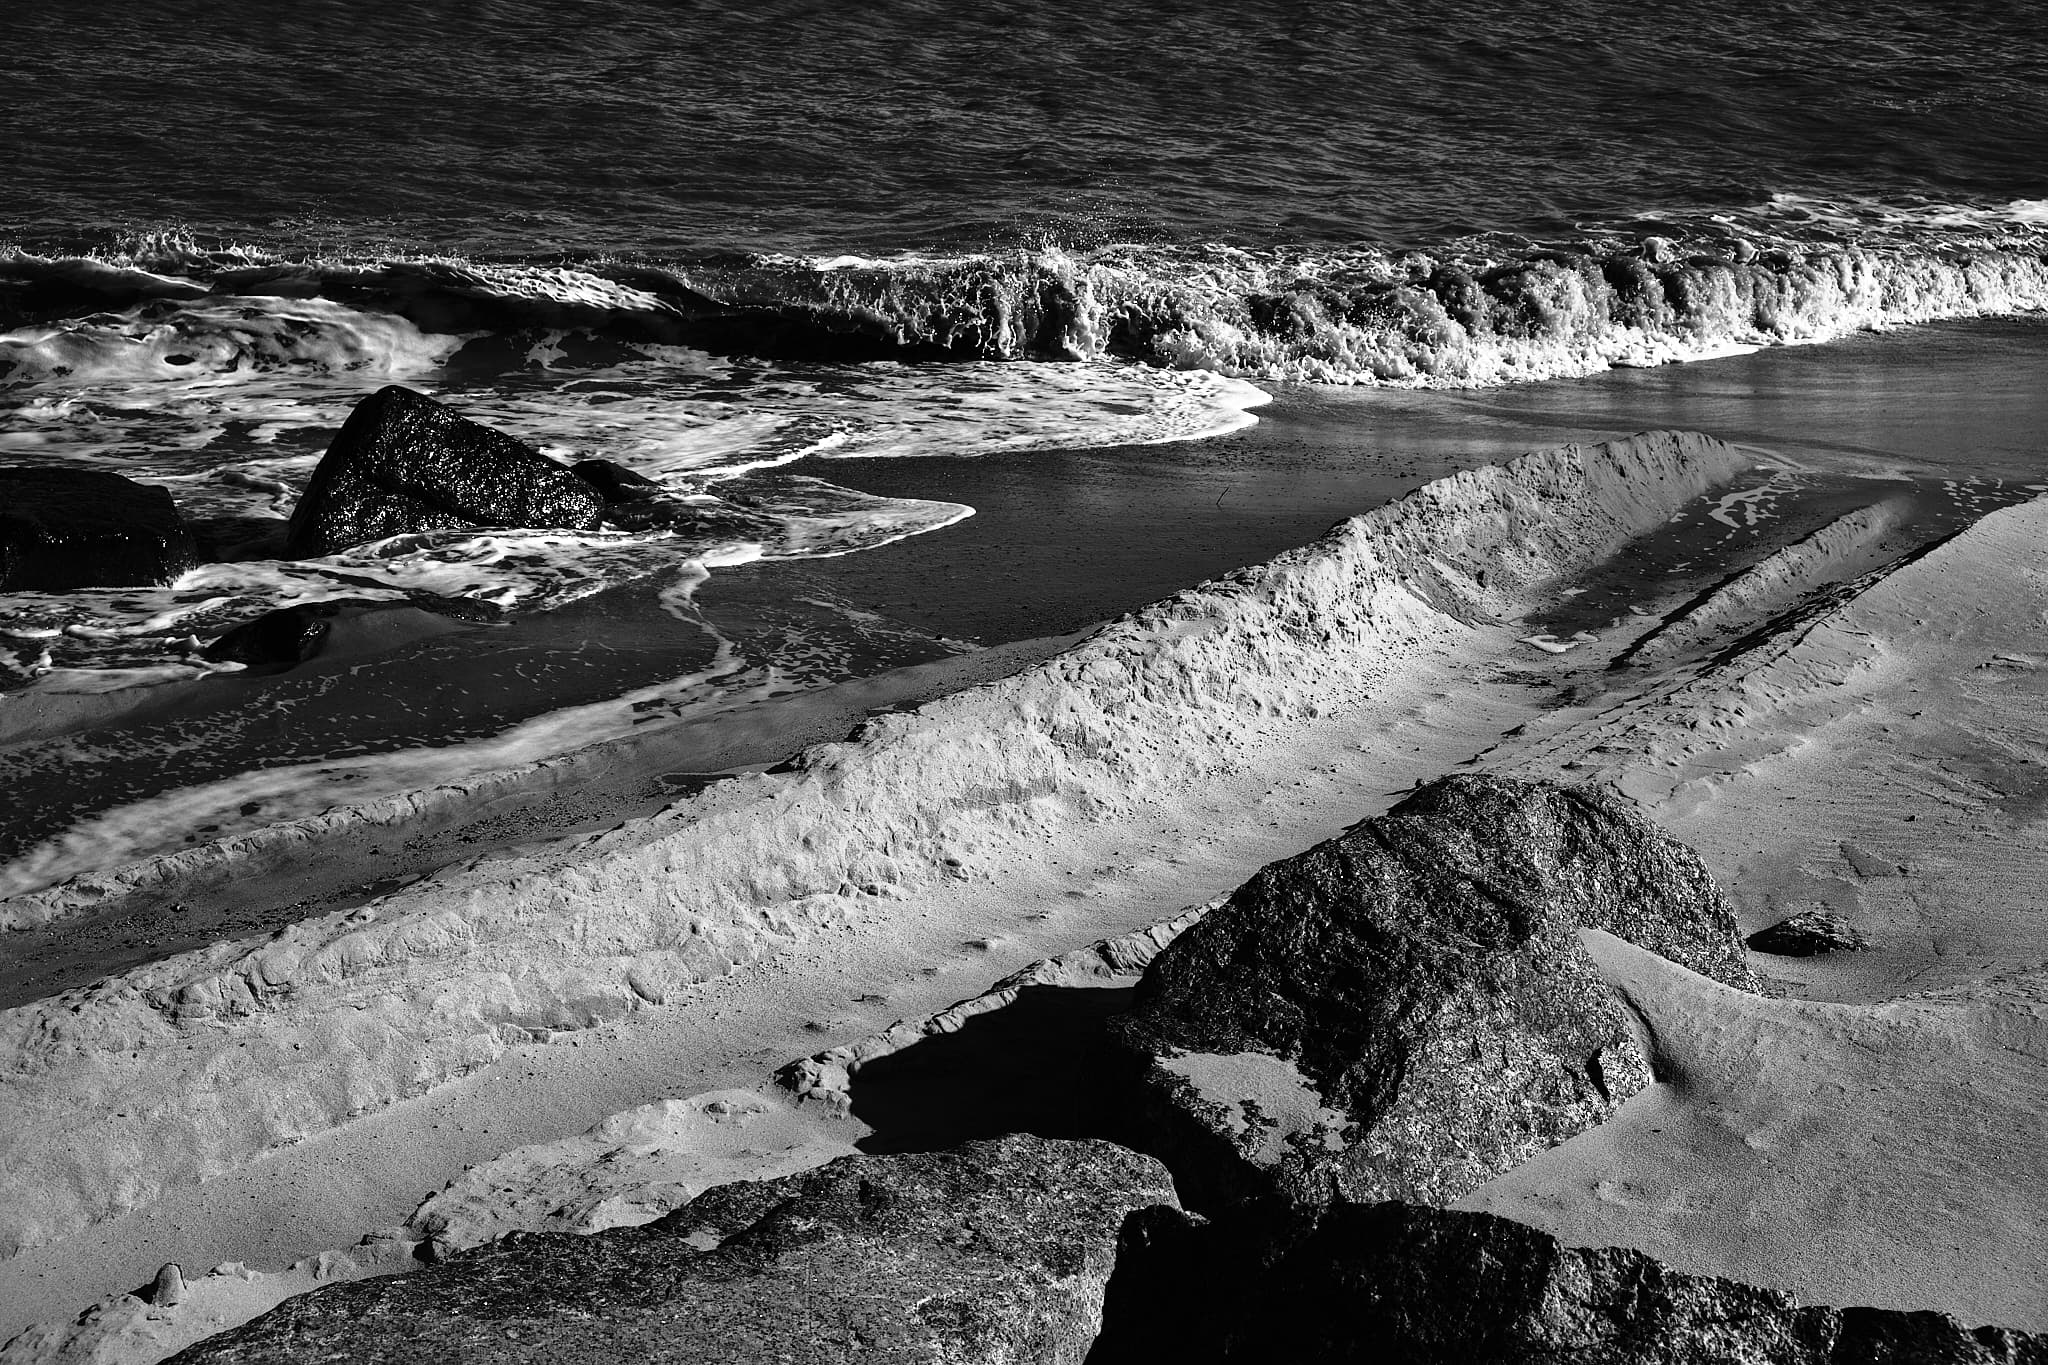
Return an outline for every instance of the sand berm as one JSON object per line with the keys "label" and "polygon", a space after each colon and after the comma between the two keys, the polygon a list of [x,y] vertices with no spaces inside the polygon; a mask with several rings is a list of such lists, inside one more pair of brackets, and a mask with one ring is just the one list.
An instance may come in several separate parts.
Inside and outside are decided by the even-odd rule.
{"label": "sand berm", "polygon": [[1080,823],[1114,820],[1230,772],[1262,725],[1356,708],[1515,611],[1543,584],[1586,567],[1753,464],[1754,455],[1700,435],[1657,432],[1591,447],[1568,446],[1446,478],[1336,527],[1316,543],[1187,591],[1105,626],[1075,648],[1018,674],[866,723],[851,739],[810,749],[786,769],[729,779],[654,816],[558,847],[451,868],[362,907],[160,961],[0,1015],[0,1172],[0,1256],[40,1245],[490,1064],[508,1050],[687,1006],[693,988],[831,935],[881,933],[919,891],[996,880],[1011,853]]}

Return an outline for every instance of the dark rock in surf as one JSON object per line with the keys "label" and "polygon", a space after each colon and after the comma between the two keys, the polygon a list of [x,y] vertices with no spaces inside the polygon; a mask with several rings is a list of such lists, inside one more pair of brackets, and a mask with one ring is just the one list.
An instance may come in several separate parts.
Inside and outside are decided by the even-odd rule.
{"label": "dark rock in surf", "polygon": [[1730,910],[1698,858],[1615,797],[1595,790],[1464,775],[1435,781],[1388,812],[1302,854],[1268,866],[1153,960],[1137,989],[1134,1010],[1112,1026],[1139,1063],[1132,1140],[1165,1158],[1196,1208],[1251,1222],[1250,1236],[1296,1237],[1331,1202],[1451,1202],[1532,1156],[1596,1124],[1650,1080],[1627,1007],[1598,975],[1578,933],[1581,926],[1601,928],[1729,985],[1753,987]]}
{"label": "dark rock in surf", "polygon": [[1605,1365],[1920,1365],[1929,1362],[2048,1362],[2048,1339],[1989,1327],[1971,1331],[1943,1313],[1800,1306],[1787,1295],[1712,1277],[1681,1274],[1634,1250],[1567,1248],[1543,1232],[1487,1214],[1390,1203],[1333,1210],[1316,1231],[1275,1265],[1237,1311],[1222,1352],[1226,1361],[1350,1362],[1363,1360],[1466,1365],[1517,1365],[1529,1361],[1597,1361]]}
{"label": "dark rock in surf", "polygon": [[1172,1183],[1158,1163],[1107,1142],[1062,1142],[1019,1136],[931,1154],[845,1158],[800,1176],[716,1187],[651,1225],[584,1236],[517,1234],[404,1276],[337,1284],[287,1301],[266,1315],[175,1356],[183,1364],[346,1360],[730,1362],[805,1360],[993,1362],[1082,1360],[1100,1328],[1104,1295],[1126,1223],[1144,1210],[1175,1208]]}
{"label": "dark rock in surf", "polygon": [[194,565],[194,545],[190,531],[168,491],[103,471],[13,467],[0,469],[0,591],[65,591],[84,588],[144,586],[167,583]]}
{"label": "dark rock in surf", "polygon": [[325,601],[277,609],[228,630],[200,650],[202,657],[211,661],[238,663],[252,669],[286,669],[315,656],[328,633],[331,621],[344,605],[344,601]]}
{"label": "dark rock in surf", "polygon": [[596,528],[604,500],[597,490],[563,466],[511,436],[469,420],[424,395],[393,384],[359,402],[321,460],[291,518],[286,551],[296,557],[315,557],[393,535],[447,529],[506,528],[560,528],[586,530]]}
{"label": "dark rock in surf", "polygon": [[656,496],[663,491],[662,485],[650,478],[616,462],[598,459],[583,460],[570,467],[570,471],[597,491],[607,506],[639,501]]}
{"label": "dark rock in surf", "polygon": [[201,656],[211,661],[240,663],[256,671],[282,671],[320,655],[336,623],[359,617],[410,608],[470,624],[490,624],[502,619],[503,611],[490,603],[417,592],[404,601],[352,598],[333,599],[277,609],[230,629],[202,649]]}
{"label": "dark rock in surf", "polygon": [[1863,935],[1837,916],[1823,909],[1816,908],[1798,913],[1752,934],[1746,941],[1748,947],[1759,952],[1778,956],[1807,957],[1837,952],[1862,950],[1869,944]]}

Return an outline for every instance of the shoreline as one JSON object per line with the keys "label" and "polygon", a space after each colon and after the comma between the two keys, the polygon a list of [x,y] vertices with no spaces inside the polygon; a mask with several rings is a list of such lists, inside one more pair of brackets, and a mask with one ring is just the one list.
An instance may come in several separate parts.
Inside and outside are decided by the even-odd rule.
{"label": "shoreline", "polygon": [[[649,1002],[758,961],[775,978],[762,949],[822,958],[837,981],[880,951],[888,979],[917,978],[935,933],[960,945],[928,965],[985,971],[994,942],[1015,943],[1018,966],[1047,942],[988,881],[1014,886],[1021,856],[1074,942],[1119,927],[1087,915],[1078,934],[1071,916],[1116,891],[1116,920],[1132,928],[1224,890],[1246,870],[1302,844],[1303,793],[1274,784],[1289,772],[1317,793],[1389,790],[1379,764],[1411,747],[1404,785],[1471,754],[1475,712],[1529,718],[1526,684],[1466,677],[1444,694],[1444,672],[1476,630],[1511,651],[1498,626],[1465,625],[1424,601],[1445,592],[1481,614],[1504,609],[1516,588],[1661,521],[1671,500],[1707,485],[1678,452],[1719,450],[1693,437],[1624,444],[1622,458],[1673,471],[1607,509],[1568,455],[1530,456],[1520,477],[1495,467],[1434,485],[1434,496],[1392,505],[1248,576],[1194,590],[1099,632],[1082,648],[986,687],[868,723],[859,742],[814,749],[798,772],[722,783],[636,831],[592,839],[567,854],[443,874],[349,914],[301,924],[259,945],[227,945],[2,1015],[17,1059],[41,1017],[65,1020],[47,1040],[56,1090],[17,1069],[10,1079],[17,1225],[64,1237],[87,1191],[115,1189],[89,1173],[101,1158],[41,1146],[38,1120],[141,1084],[156,1097],[124,1123],[109,1117],[109,1155],[147,1132],[153,1146],[181,1130],[187,1169],[213,1172],[331,1129],[334,1121],[513,1057],[528,1038],[557,1037],[549,1052],[625,1016],[666,1017]],[[1425,563],[1487,562],[1466,536],[1477,522],[1560,498],[1546,554],[1486,588],[1450,567],[1408,580]],[[582,966],[517,967],[531,932],[561,941],[534,913],[559,893],[572,886],[578,921],[602,904],[616,927],[573,931],[598,951]],[[254,1107],[224,1126],[207,1115],[249,1087],[269,1094],[296,1050],[330,1058],[312,1111]],[[1149,854],[1137,847],[1126,816],[1151,807],[1144,772],[1200,775],[1199,814],[1169,800]],[[1309,749],[1261,741],[1348,713],[1367,749],[1346,765],[1314,762]],[[1124,733],[1145,714],[1182,714],[1192,701],[1204,718],[1200,731],[1159,733],[1132,752],[1098,748],[1089,727]],[[1122,881],[1146,873],[1176,887],[1201,866],[1233,868],[1168,906],[1126,904]],[[186,1180],[159,1159],[148,1185],[124,1158],[130,1201],[146,1203]],[[670,847],[691,849],[688,905],[667,911]],[[1360,801],[1345,795],[1336,807],[1310,799],[1308,818],[1323,834],[1356,818]],[[208,1105],[195,1110],[176,1098],[193,1066],[207,1070]],[[91,1052],[86,1040],[110,1026],[131,1041],[132,1057]],[[1285,818],[1239,830],[1225,813],[1245,801]],[[1199,853],[1166,833],[1191,817],[1213,831]],[[1152,679],[1130,693],[1095,675],[1135,667]],[[1049,844],[1048,820],[1083,836],[1072,853]],[[1379,708],[1405,695],[1408,721],[1388,730]],[[437,1042],[402,1022],[424,1006]],[[915,914],[918,899],[935,894],[952,909]],[[841,889],[813,885],[821,856]],[[1712,467],[1735,473],[1743,459],[1713,452]],[[656,935],[622,959],[623,935]],[[889,776],[905,764],[925,777],[907,785]],[[1363,596],[1332,592],[1353,574]],[[1074,879],[1096,842],[1094,871]],[[1331,650],[1327,630],[1356,641]]]}
{"label": "shoreline", "polygon": [[[1605,657],[1650,623],[1633,621],[1617,635],[1599,620],[1618,584],[1593,573],[1578,596],[1516,597],[1511,587],[1480,588],[1433,575],[1428,557],[1396,556],[1386,564],[1431,611],[1461,600],[1472,619],[1422,630],[1447,630],[1414,675],[1344,683],[1352,702],[1321,714],[1294,681],[1269,694],[1243,690],[1245,657],[1203,666],[1220,691],[1187,693],[1228,723],[1207,736],[1209,793],[1191,818],[1150,827],[1130,823],[1134,808],[1098,799],[1017,819],[999,835],[1022,861],[1001,869],[964,858],[967,876],[940,873],[932,883],[878,881],[885,894],[868,895],[851,870],[824,913],[765,926],[797,940],[754,966],[684,987],[692,1003],[681,1008],[658,983],[610,1023],[598,1003],[518,1025],[541,1042],[504,1036],[466,1076],[299,1139],[248,1164],[232,1160],[212,1178],[36,1251],[0,1263],[0,1271],[56,1318],[129,1278],[139,1284],[165,1259],[203,1266],[234,1259],[280,1265],[399,1221],[461,1161],[487,1160],[512,1147],[567,1138],[602,1116],[677,1095],[761,1086],[766,1072],[836,1041],[848,1043],[886,1031],[891,1017],[917,1017],[979,993],[997,975],[1111,933],[1140,928],[1233,887],[1252,867],[1292,852],[1390,802],[1402,786],[1464,763],[1520,762],[1631,782],[1627,759],[1598,759],[1596,745],[1615,743],[1594,703]],[[1203,647],[1200,634],[1176,637],[1250,583],[1278,581],[1271,562],[1239,570],[1122,621],[1095,626],[1079,654],[1055,652],[1074,640],[1029,641],[865,680],[808,712],[784,700],[780,714],[807,714],[819,738],[829,739],[875,705],[943,712],[962,706],[950,684],[982,664],[995,676],[976,680],[999,689],[1078,657],[1136,661],[1109,647],[1135,630],[1182,621],[1159,639],[1191,661]],[[1768,765],[1709,772],[1698,757],[1732,727],[1751,725],[1767,744],[1796,743],[1817,727],[1791,713],[1774,729],[1755,718],[1767,709],[1750,703],[1692,742],[1638,751],[1655,772],[1675,764],[1679,778],[1658,788],[1632,785],[1674,833],[1699,845],[1750,922],[1807,894],[1815,877],[1793,866],[1827,854],[1826,848],[1745,863],[1732,852],[1759,827],[1727,822],[1725,794],[1774,771]],[[883,711],[851,743],[829,744],[788,774],[715,783],[677,807],[699,822],[730,827],[753,796],[779,780],[816,781],[852,800],[844,778],[869,750],[903,742],[921,726],[920,713]],[[639,835],[623,830],[562,849],[524,849],[523,872],[474,880],[477,891],[441,903],[458,913],[489,885],[526,891],[570,874],[587,897],[595,885],[574,868],[592,855],[632,863]],[[1751,524],[1755,548],[1731,548],[1706,499],[1689,534],[1724,567],[1757,561],[1778,541],[1835,513],[1784,504]],[[1883,999],[1913,962],[1895,951],[1845,965],[1864,970],[1861,985],[1829,980],[1830,963],[1780,976],[1784,987],[1816,999]],[[1967,960],[1948,989],[1989,991],[1989,1009],[2009,1009],[1996,965],[2035,937],[2023,921],[2012,920],[1991,954]],[[144,993],[232,979],[261,958],[225,944],[194,959],[198,972],[141,971]],[[1703,571],[1673,571],[1674,551],[1661,565],[1634,564],[1618,582],[1636,582],[1661,614],[1680,610]],[[205,1029],[264,1017],[290,1004],[300,987],[267,996],[268,965],[259,965],[253,995],[218,995]],[[1553,656],[1519,637],[1586,624],[1613,641]],[[2017,793],[2001,837],[2016,870],[2029,866],[2024,792]],[[136,1014],[121,1005],[104,1017],[146,1041],[160,1004]],[[1916,646],[1921,669],[1955,657],[1954,641],[1930,636]],[[73,991],[67,996],[101,1013],[134,986]],[[401,988],[411,968],[402,952],[370,970]],[[1772,779],[1787,787],[1840,780],[1840,765],[1820,779],[1791,768]],[[434,876],[391,893],[399,906],[421,896],[440,897]],[[331,942],[393,940],[365,919]],[[1831,901],[1853,910],[1886,904],[1862,878],[1860,894]],[[645,1023],[663,1014],[690,1018],[662,1041],[646,1031]],[[1329,583],[1304,581],[1291,588],[1304,603],[1327,604]],[[1959,863],[1945,872],[1944,894],[1968,893],[1970,868]],[[980,763],[998,761],[994,750],[960,752],[950,743],[931,752]],[[1329,666],[1322,643],[1303,640],[1309,676]],[[454,941],[434,927],[426,944],[422,968]],[[1079,844],[1065,859],[1047,845],[1053,830]],[[874,600],[894,570],[877,564],[868,590]],[[1065,743],[1095,744],[1083,715]],[[422,1150],[395,1164],[378,1153],[409,1145]],[[1823,580],[1850,562],[1837,555],[1817,570]],[[1316,742],[1279,743],[1289,730],[1320,735]],[[778,721],[763,720],[759,738],[786,733]],[[675,793],[648,789],[651,807],[666,804]],[[1038,797],[1021,788],[1012,795],[1027,811]],[[2022,682],[2034,675],[2015,665],[2005,671]],[[1695,682],[1694,694],[1719,697],[1710,685]],[[780,857],[772,846],[756,844],[756,855]],[[1967,515],[1971,505],[1958,497],[1952,514]],[[1817,685],[1803,674],[1789,690]],[[1356,734],[1332,750],[1331,735]],[[763,749],[750,766],[775,762]],[[1757,503],[1722,504],[1738,514]],[[343,849],[342,866],[363,855]],[[19,1323],[0,1321],[0,1339]]]}
{"label": "shoreline", "polygon": [[[756,969],[704,982],[685,1005],[511,1049],[493,1065],[270,1154],[73,1238],[4,1263],[24,1291],[53,1307],[92,1284],[141,1279],[167,1258],[207,1264],[190,1238],[196,1226],[273,1266],[382,1228],[367,1245],[320,1258],[281,1280],[233,1272],[201,1281],[214,1308],[228,1290],[253,1299],[408,1264],[410,1241],[437,1224],[453,1245],[512,1226],[557,1226],[557,1193],[580,1188],[578,1166],[626,1144],[647,1153],[659,1185],[603,1220],[642,1221],[685,1195],[690,1177],[742,1178],[812,1165],[848,1150],[873,1121],[828,1100],[820,1110],[767,1086],[766,1072],[840,1038],[851,1056],[901,1050],[902,1024],[979,993],[993,977],[1077,938],[1171,920],[1193,889],[1220,894],[1254,868],[1391,804],[1403,785],[1458,766],[1595,778],[1628,762],[1600,721],[1633,693],[1573,700],[1570,681],[1650,628],[1644,620],[1599,645],[1584,662],[1530,650],[1511,623],[1469,625],[1412,671],[1329,713],[1287,712],[1240,732],[1248,747],[1194,814],[1212,842],[1192,850],[1134,809],[1060,825],[1074,844],[1057,851],[1031,832],[996,884],[944,880],[891,907],[892,943],[862,951],[829,931]],[[2002,1277],[1958,1269],[1935,1282],[1917,1252],[1915,1201],[1946,1197],[1945,1166],[1923,1164],[1928,1141],[1947,1143],[1964,1164],[2021,1160],[1958,1098],[2028,1107],[2048,1086],[2048,1014],[1990,980],[1957,997],[1874,1009],[1747,997],[1707,984],[1626,946],[1595,952],[1605,974],[1652,1019],[1691,1077],[1656,1087],[1608,1123],[1496,1181],[1467,1202],[1551,1230],[1572,1245],[1642,1245],[1681,1269],[1794,1288],[1808,1299],[1873,1298],[1897,1307],[1934,1307],[2024,1328],[2027,1254],[2001,1255]],[[1903,615],[1898,603],[1969,564],[1987,586],[2014,582],[2012,548],[2032,543],[2048,505],[2037,500],[1872,581],[1839,610],[1844,634]],[[453,1133],[487,1164],[397,1226],[434,1181],[412,1161],[390,1160]],[[1958,1228],[1975,1225],[1990,1198],[2019,1229],[2048,1190],[1991,1181],[1985,1169],[1976,1203],[1944,1204]],[[1845,682],[1800,661],[1832,659],[1830,640],[1810,634],[1783,646],[1810,694],[1827,695]],[[1826,1127],[1799,1107],[1839,1093],[1835,1067],[1860,1066],[1865,1096]],[[1754,1220],[1768,1210],[1790,1229],[1833,1228],[1805,1249],[1781,1239],[1759,1260]],[[1835,1208],[1826,1154],[1859,1140],[1854,1202]],[[1736,660],[1683,672],[1678,686],[1741,691],[1751,670]],[[1657,1193],[1661,1182],[1688,1190],[1710,1152],[1719,1194],[1705,1204]],[[577,1107],[617,1116],[587,1139],[558,1105],[573,1094]],[[1877,1139],[1903,1121],[1941,1131],[1899,1153]],[[1866,1223],[1888,1240],[1884,1256],[1860,1258],[1842,1235]],[[1748,930],[1760,908],[1738,894],[1755,874],[1737,867],[1731,887]],[[1919,1051],[1941,1065],[1892,1067],[1880,1058]],[[871,735],[831,757],[850,762],[889,737]],[[758,1154],[736,1171],[727,1156],[742,1139]],[[1644,723],[1650,734],[1685,737],[1688,727]],[[1786,1214],[1795,1191],[1822,1202]],[[713,1100],[742,1117],[707,1119]],[[1975,1036],[1995,1041],[1993,1073]],[[1730,1123],[1742,1141],[1723,1155]]]}

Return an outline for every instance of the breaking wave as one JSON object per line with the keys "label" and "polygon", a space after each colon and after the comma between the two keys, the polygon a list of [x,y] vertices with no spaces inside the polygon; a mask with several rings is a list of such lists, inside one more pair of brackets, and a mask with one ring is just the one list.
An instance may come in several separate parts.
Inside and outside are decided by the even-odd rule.
{"label": "breaking wave", "polygon": [[1995,209],[1838,203],[1781,196],[1754,210],[1549,243],[1518,237],[1472,238],[1427,250],[1132,245],[896,258],[714,255],[657,263],[504,264],[453,259],[289,260],[250,248],[203,249],[181,237],[147,239],[103,258],[47,258],[16,250],[0,260],[0,382],[96,372],[110,365],[278,365],[304,360],[296,333],[236,332],[235,299],[294,300],[278,314],[300,323],[324,301],[381,321],[305,362],[326,366],[518,363],[522,339],[552,332],[588,349],[659,346],[786,361],[1122,360],[1252,379],[1467,388],[1691,359],[1920,321],[2038,311],[2048,306],[2048,206],[2024,201]]}

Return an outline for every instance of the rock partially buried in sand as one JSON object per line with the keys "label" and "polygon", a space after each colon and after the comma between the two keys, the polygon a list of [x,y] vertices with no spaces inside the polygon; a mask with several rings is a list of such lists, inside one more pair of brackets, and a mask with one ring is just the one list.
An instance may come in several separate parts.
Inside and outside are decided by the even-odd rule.
{"label": "rock partially buried in sand", "polygon": [[360,401],[323,456],[291,518],[286,552],[295,557],[316,557],[393,535],[447,529],[490,528],[595,529],[605,500],[596,488],[522,441],[465,418],[431,398],[393,384]]}
{"label": "rock partially buried in sand", "polygon": [[1725,983],[1751,988],[1732,914],[1697,857],[1612,796],[1594,790],[1463,775],[1433,782],[1387,813],[1295,857],[1270,865],[1155,958],[1138,988],[1136,1008],[1113,1026],[1141,1063],[1134,1140],[1165,1157],[1197,1206],[1300,1227],[1333,1201],[1449,1203],[1524,1160],[1591,1127],[1651,1080],[1623,1002],[1599,977],[1577,934],[1582,925],[1606,930]]}
{"label": "rock partially buried in sand", "polygon": [[1269,1271],[1232,1324],[1222,1358],[1231,1362],[1284,1360],[1299,1365],[1372,1360],[1490,1365],[1577,1361],[1617,1365],[1982,1365],[2048,1361],[2048,1339],[1994,1328],[1971,1330],[1943,1313],[1800,1306],[1787,1295],[1712,1277],[1681,1274],[1634,1250],[1567,1248],[1543,1232],[1487,1214],[1389,1203],[1333,1210],[1316,1231]]}
{"label": "rock partially buried in sand", "polygon": [[167,583],[194,565],[193,537],[168,491],[103,471],[17,467],[0,469],[0,591],[66,591],[84,588],[142,586]]}
{"label": "rock partially buried in sand", "polygon": [[1837,952],[1862,950],[1868,946],[1868,939],[1837,916],[1825,910],[1816,908],[1798,913],[1749,936],[1747,946],[1756,951],[1778,956],[1807,957]]}
{"label": "rock partially buried in sand", "polygon": [[1171,1180],[1157,1162],[1107,1142],[1062,1142],[1019,1136],[934,1154],[844,1158],[800,1176],[720,1186],[649,1226],[583,1235],[521,1234],[402,1277],[337,1285],[288,1301],[273,1312],[174,1357],[184,1365],[322,1360],[431,1360],[436,1362],[889,1360],[946,1362],[1081,1361],[1100,1330],[1104,1295],[1126,1221],[1144,1209],[1177,1208]]}
{"label": "rock partially buried in sand", "polygon": [[187,1291],[181,1267],[173,1261],[162,1266],[152,1281],[138,1297],[144,1298],[150,1304],[161,1307],[175,1306],[185,1299]]}

